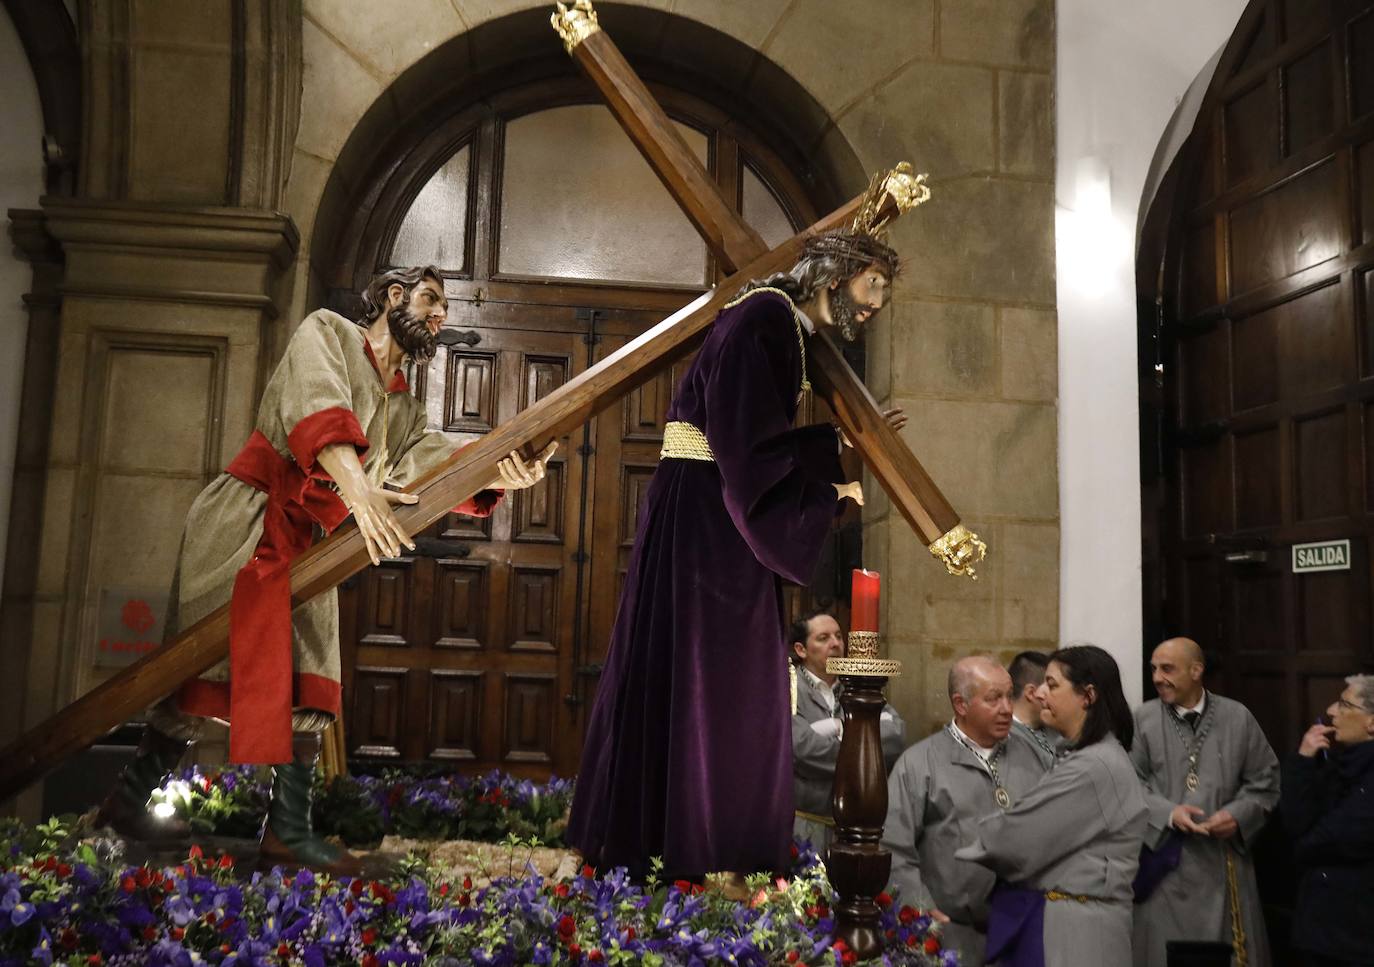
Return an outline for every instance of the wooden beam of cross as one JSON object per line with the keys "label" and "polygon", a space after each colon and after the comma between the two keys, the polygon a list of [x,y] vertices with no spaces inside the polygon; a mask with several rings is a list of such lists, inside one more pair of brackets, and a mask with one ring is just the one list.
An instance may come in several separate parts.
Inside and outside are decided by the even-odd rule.
{"label": "wooden beam of cross", "polygon": [[[694,152],[686,144],[671,121],[600,26],[590,0],[580,0],[570,5],[559,2],[550,22],[563,39],[566,50],[603,95],[611,111],[726,270],[730,272],[755,261],[768,250],[765,241],[734,210]],[[920,538],[952,573],[975,577],[974,565],[983,558],[986,546],[960,523],[959,517],[899,435],[883,419],[876,402],[827,333],[812,339],[810,357],[816,368],[815,384],[863,461]],[[908,192],[907,207],[914,207],[930,197],[922,176],[902,182],[889,175],[889,192]]]}
{"label": "wooden beam of cross", "polygon": [[[795,263],[809,235],[848,224],[864,199],[858,197],[770,252],[761,252],[712,292],[707,293],[463,450],[450,462],[424,476],[408,489],[420,497],[418,503],[393,508],[407,533],[413,535],[432,525],[494,478],[496,463],[513,449],[532,456],[550,441],[568,434],[640,384],[696,348],[715,316],[746,281],[783,270]],[[119,672],[0,751],[0,802],[15,794],[69,756],[85,748],[117,726],[140,715],[156,701],[224,659],[228,653],[229,611],[227,603],[136,663]],[[333,587],[370,564],[362,538],[351,522],[300,556],[291,567],[292,602],[294,607]],[[891,216],[900,215],[903,198],[885,198]]]}

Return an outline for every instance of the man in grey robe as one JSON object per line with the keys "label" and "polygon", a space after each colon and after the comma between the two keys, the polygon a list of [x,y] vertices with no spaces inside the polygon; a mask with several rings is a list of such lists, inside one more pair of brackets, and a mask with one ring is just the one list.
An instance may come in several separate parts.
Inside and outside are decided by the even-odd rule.
{"label": "man in grey robe", "polygon": [[1057,755],[1060,736],[1042,722],[1042,708],[1035,694],[1044,680],[1046,668],[1049,662],[1048,654],[1036,651],[1023,651],[1015,656],[1007,669],[1011,678],[1013,697],[1013,716],[1012,731],[1028,741],[1034,746],[1047,767],[1051,767]]}
{"label": "man in grey robe", "polygon": [[[822,858],[833,839],[834,827],[831,802],[836,761],[843,732],[839,695],[841,688],[826,670],[826,659],[844,656],[844,640],[837,620],[824,609],[806,614],[794,621],[789,634],[795,693],[792,722],[793,776],[795,812],[794,837],[810,842]],[[905,724],[890,703],[880,715],[880,734],[886,769],[890,771],[905,747]]]}
{"label": "man in grey robe", "polygon": [[984,963],[988,899],[996,880],[992,872],[974,864],[954,860],[954,850],[973,839],[978,819],[1017,802],[1037,784],[1048,768],[1032,744],[1012,733],[1012,689],[1010,676],[996,661],[983,655],[961,658],[950,670],[948,685],[954,720],[901,755],[889,778],[889,804],[882,844],[893,856],[889,891],[898,894],[899,902],[928,910],[942,923],[943,947],[957,952],[964,967],[976,967]]}
{"label": "man in grey robe", "polygon": [[[1159,851],[1171,836],[1183,839],[1180,862],[1135,909],[1133,949],[1136,967],[1165,967],[1168,940],[1233,942],[1233,904],[1238,906],[1249,967],[1268,967],[1271,961],[1250,848],[1279,798],[1279,768],[1276,756],[1250,712],[1239,703],[1207,691],[1203,684],[1205,665],[1202,649],[1189,638],[1172,638],[1158,645],[1151,658],[1152,679],[1159,696],[1135,711],[1136,739],[1130,755],[1145,788],[1150,820],[1146,846]],[[1234,897],[1228,885],[1228,860],[1236,872]]]}

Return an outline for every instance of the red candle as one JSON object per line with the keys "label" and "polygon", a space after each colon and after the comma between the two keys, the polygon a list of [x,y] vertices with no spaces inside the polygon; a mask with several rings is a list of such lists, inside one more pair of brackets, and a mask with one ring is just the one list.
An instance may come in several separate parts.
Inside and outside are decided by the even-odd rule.
{"label": "red candle", "polygon": [[877,633],[879,629],[879,602],[880,574],[866,569],[853,569],[851,607],[851,631],[870,632]]}

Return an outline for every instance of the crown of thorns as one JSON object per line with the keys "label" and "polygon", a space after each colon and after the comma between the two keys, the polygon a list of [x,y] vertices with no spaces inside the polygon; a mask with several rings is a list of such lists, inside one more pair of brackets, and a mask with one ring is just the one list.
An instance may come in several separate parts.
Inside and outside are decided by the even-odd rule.
{"label": "crown of thorns", "polygon": [[878,265],[889,278],[895,278],[901,268],[897,252],[880,238],[863,232],[835,230],[807,238],[804,249],[805,257],[826,257],[841,260],[856,273],[869,265]]}

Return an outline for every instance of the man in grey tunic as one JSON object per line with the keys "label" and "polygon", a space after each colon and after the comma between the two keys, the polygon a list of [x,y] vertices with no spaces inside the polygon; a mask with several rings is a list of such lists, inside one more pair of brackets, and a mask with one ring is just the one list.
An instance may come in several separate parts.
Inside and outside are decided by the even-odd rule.
{"label": "man in grey tunic", "polygon": [[949,673],[948,688],[954,715],[952,723],[902,753],[889,779],[889,804],[882,844],[893,856],[890,891],[897,892],[902,903],[931,910],[933,916],[943,923],[943,946],[957,952],[964,967],[984,964],[988,899],[996,880],[992,872],[974,864],[955,861],[953,851],[973,838],[978,819],[1018,801],[1037,784],[1047,769],[1033,745],[1012,733],[1012,679],[996,661],[986,656],[970,656],[957,661]]}
{"label": "man in grey tunic", "polygon": [[[822,858],[833,839],[834,826],[831,803],[835,769],[843,730],[839,700],[840,687],[826,669],[826,660],[844,655],[843,637],[837,620],[823,609],[804,615],[793,622],[789,636],[794,688],[792,730],[794,803],[795,807],[794,837],[811,843]],[[880,715],[880,734],[886,769],[890,770],[905,747],[905,724],[890,703]]]}
{"label": "man in grey tunic", "polygon": [[1013,707],[1012,731],[1028,741],[1036,748],[1047,768],[1051,766],[1056,758],[1060,736],[1043,724],[1041,706],[1035,694],[1043,682],[1049,659],[1048,654],[1036,651],[1023,651],[1015,656],[1007,669],[1012,681]]}
{"label": "man in grey tunic", "polygon": [[[1187,638],[1172,638],[1158,645],[1151,658],[1152,679],[1159,696],[1135,710],[1136,740],[1130,755],[1145,788],[1150,823],[1146,846],[1160,851],[1171,837],[1182,839],[1180,862],[1135,909],[1133,950],[1137,967],[1165,967],[1168,940],[1219,941],[1236,945],[1232,916],[1238,912],[1249,967],[1268,967],[1270,956],[1250,848],[1279,798],[1279,761],[1251,713],[1239,703],[1207,691],[1203,685],[1204,657],[1199,645]],[[1229,886],[1228,863],[1234,868],[1235,895]]]}

